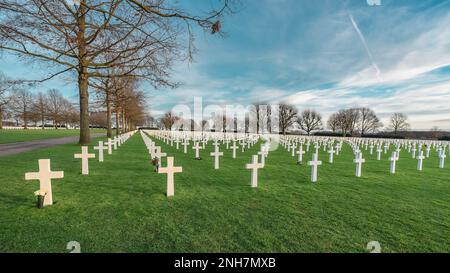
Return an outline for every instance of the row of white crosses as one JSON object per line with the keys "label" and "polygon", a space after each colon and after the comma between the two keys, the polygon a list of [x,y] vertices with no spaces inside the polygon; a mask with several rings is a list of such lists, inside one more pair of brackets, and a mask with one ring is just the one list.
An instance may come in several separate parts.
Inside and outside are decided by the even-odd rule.
{"label": "row of white crosses", "polygon": [[[53,205],[53,199],[51,181],[53,179],[60,179],[64,178],[64,171],[51,171],[51,163],[50,159],[39,159],[38,162],[39,168],[39,172],[29,172],[25,173],[25,180],[39,180],[40,183],[39,190],[35,192],[35,195],[39,195],[44,196],[43,206]],[[75,154],[74,157],[82,160],[82,174],[86,176],[89,172],[89,167],[88,162],[89,158],[95,158],[95,154],[88,154],[88,146],[82,146],[82,154]],[[136,131],[133,131],[120,136],[121,144],[129,138]]]}
{"label": "row of white crosses", "polygon": [[[112,156],[113,149],[116,150],[133,135],[137,131],[134,131],[116,136],[113,139],[109,138],[107,142],[101,141],[98,142],[98,146],[94,146],[94,150],[98,150],[98,156],[99,162],[104,162],[104,150],[108,150],[108,154]],[[97,156],[94,154],[89,154],[88,146],[81,146],[81,154],[74,154],[74,158],[81,159],[82,163],[82,175],[89,175],[89,158],[94,158]],[[103,146],[106,144],[108,146]]]}
{"label": "row of white crosses", "polygon": [[232,157],[234,160],[237,156],[237,150],[241,147],[243,152],[247,147],[247,149],[254,145],[258,140],[259,136],[253,135],[231,134],[213,133],[191,134],[184,132],[176,132],[154,131],[146,131],[146,133],[164,142],[173,146],[173,142],[178,150],[180,148],[179,143],[181,143],[184,148],[184,153],[187,154],[187,146],[189,146],[191,141],[193,142],[192,147],[195,155],[194,158],[200,161],[201,157],[201,150],[205,150],[207,142],[212,141],[214,148],[214,152],[210,153],[210,156],[214,157],[214,168],[218,168],[220,157],[224,155],[220,150],[220,145],[225,144],[227,149],[232,149]]}
{"label": "row of white crosses", "polygon": [[[399,160],[401,148],[407,148],[410,153],[416,153],[415,145],[397,140],[388,140],[382,139],[370,140],[359,138],[300,137],[292,136],[280,137],[280,143],[290,152],[293,157],[297,155],[297,162],[301,164],[305,153],[304,145],[309,152],[311,145],[314,150],[311,161],[308,161],[308,165],[311,166],[311,181],[316,183],[318,175],[318,166],[322,165],[322,161],[319,160],[318,155],[320,147],[329,154],[329,163],[334,163],[334,155],[339,155],[344,142],[348,143],[352,149],[355,155],[353,162],[355,165],[355,177],[362,177],[362,166],[366,161],[363,157],[362,148],[369,152],[372,156],[374,152],[374,148],[376,148],[377,160],[381,160],[381,153],[387,154],[393,145],[395,150],[389,159],[391,162],[391,172],[395,173],[395,162]],[[196,158],[200,157],[199,150],[204,149],[206,143],[211,140],[214,141],[215,150],[210,155],[214,157],[214,168],[219,169],[219,158],[224,154],[218,149],[218,141],[221,141],[233,150],[233,159],[238,148],[237,143],[242,147],[250,147],[258,140],[260,136],[253,136],[253,141],[247,136],[242,136],[238,140],[235,134],[223,134],[223,138],[217,134],[203,134],[200,136],[194,134],[189,137],[187,133],[160,132],[155,134],[157,138],[164,140],[164,142],[186,143],[193,141],[193,148],[196,152]],[[268,150],[265,144],[257,154],[252,156],[252,163],[246,164],[246,168],[252,170],[251,183],[252,187],[257,187],[258,183],[258,169],[264,168],[265,163],[265,159],[268,154]],[[419,147],[426,146],[429,155],[430,147],[434,147],[439,153],[442,163],[445,156],[445,145],[433,143],[421,143]],[[418,169],[422,169],[423,151],[420,151],[418,155],[411,155],[419,160]],[[233,140],[233,146],[229,145]],[[439,164],[443,167],[443,163]],[[261,161],[258,157],[261,156]]]}
{"label": "row of white crosses", "polygon": [[[214,158],[214,169],[219,169],[220,165],[220,157],[224,156],[224,153],[220,151],[221,142],[226,145],[227,148],[232,150],[232,158],[236,159],[236,151],[240,147],[236,145],[238,142],[241,147],[250,148],[259,141],[259,136],[239,136],[238,139],[234,133],[233,135],[227,134],[211,134],[207,133],[200,136],[189,136],[185,133],[173,132],[164,132],[146,131],[141,133],[146,143],[151,143],[152,141],[146,134],[150,135],[162,141],[167,144],[174,143],[177,149],[180,147],[175,144],[182,143],[186,146],[191,139],[194,143],[191,149],[195,150],[195,159],[201,159],[200,154],[200,150],[204,149],[209,141],[213,141],[212,145],[214,146],[214,152],[210,152],[210,156]],[[253,156],[253,162],[246,165],[246,168],[252,169],[252,176],[251,183],[252,187],[257,187],[257,169],[264,167],[265,158],[268,154],[267,143],[261,147],[261,150],[257,155]],[[261,163],[259,163],[259,155],[261,155]],[[168,181],[168,183],[173,184],[173,181]],[[231,141],[233,145],[230,145]],[[186,147],[185,151],[186,154]]]}
{"label": "row of white crosses", "polygon": [[[303,155],[303,144],[305,144],[307,152],[312,144],[314,149],[313,155],[313,159],[307,163],[312,167],[311,172],[311,181],[317,181],[317,166],[321,166],[322,162],[318,160],[318,151],[322,146],[324,151],[328,150],[329,156],[329,163],[333,163],[335,154],[338,155],[344,139],[349,144],[355,154],[355,158],[353,161],[356,165],[355,175],[360,178],[362,174],[362,166],[366,161],[363,157],[360,147],[364,147],[367,152],[368,149],[371,156],[376,146],[377,160],[381,160],[381,152],[387,153],[391,146],[394,146],[394,151],[389,159],[390,163],[390,173],[394,174],[396,170],[396,163],[400,158],[400,153],[403,148],[408,150],[412,157],[418,160],[417,168],[420,172],[423,168],[423,161],[429,154],[432,146],[438,151],[439,163],[439,168],[444,168],[446,153],[446,148],[450,144],[435,142],[409,141],[389,140],[369,140],[361,138],[341,138],[305,137],[290,136],[284,137],[280,141],[287,150],[291,151],[291,155],[294,156],[293,150],[297,145],[298,162],[301,163]],[[336,150],[332,147],[335,140],[339,141],[336,145]],[[426,147],[426,156],[423,155],[422,147]],[[415,148],[417,144],[418,149]],[[415,154],[419,151],[418,155]]]}
{"label": "row of white crosses", "polygon": [[[182,173],[182,167],[178,167],[174,166],[174,157],[167,157],[167,166],[158,168],[158,173],[163,174],[167,174],[167,185],[166,196],[169,197],[174,196],[175,192],[174,179],[174,173]],[[161,152],[161,147],[155,145],[155,143],[147,136],[148,135],[141,130],[141,135],[148,150],[152,158],[156,156],[159,160],[163,157],[167,156],[167,154]]]}
{"label": "row of white crosses", "polygon": [[308,166],[311,166],[311,182],[317,182],[318,178],[318,166],[322,165],[322,161],[319,160],[319,149],[322,147],[325,152],[326,150],[329,154],[329,163],[333,163],[334,158],[334,154],[337,154],[340,149],[340,144],[336,145],[336,150],[334,150],[334,141],[330,141],[326,139],[316,139],[312,141],[309,139],[294,137],[282,137],[279,142],[290,152],[292,156],[298,155],[297,162],[298,164],[302,164],[303,160],[303,155],[306,152],[302,149],[304,144],[306,147],[306,151],[310,151],[310,146],[313,145],[314,151],[312,155],[312,160],[307,162]]}

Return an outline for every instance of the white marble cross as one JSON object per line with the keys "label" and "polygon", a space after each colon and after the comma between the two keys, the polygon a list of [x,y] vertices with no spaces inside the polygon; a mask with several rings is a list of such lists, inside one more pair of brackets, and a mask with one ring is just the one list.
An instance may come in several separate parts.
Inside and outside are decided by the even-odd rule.
{"label": "white marble cross", "polygon": [[111,155],[112,153],[112,147],[113,143],[111,138],[108,138],[108,141],[106,143],[108,147],[108,154]]}
{"label": "white marble cross", "polygon": [[315,153],[316,154],[320,153],[319,152],[320,146],[317,142],[315,146],[314,145]]}
{"label": "white marble cross", "polygon": [[153,156],[159,159],[163,158],[161,157],[166,157],[167,155],[166,153],[162,153],[161,148],[160,146],[155,146],[154,149],[154,151],[152,155]]}
{"label": "white marble cross", "polygon": [[377,150],[377,160],[380,161],[381,160],[381,156],[382,150],[380,145],[378,145],[376,152]]}
{"label": "white marble cross", "polygon": [[258,163],[258,155],[253,155],[252,158],[252,163],[248,164],[246,164],[246,169],[251,169],[252,171],[251,185],[254,189],[255,188],[258,186],[258,169],[265,167],[261,164],[263,163]]}
{"label": "white marble cross", "polygon": [[294,157],[295,155],[296,149],[295,151],[296,147],[296,144],[294,143],[292,143],[291,147],[290,145],[291,149],[291,156]]}
{"label": "white marble cross", "polygon": [[185,138],[183,143],[184,149],[184,154],[187,154],[187,147],[189,144],[189,140],[188,142],[187,138]]}
{"label": "white marble cross", "polygon": [[233,149],[232,158],[235,159],[236,157],[236,151],[239,147],[240,146],[236,146],[236,142],[234,139],[233,144],[231,147],[232,151]]}
{"label": "white marble cross", "polygon": [[122,143],[122,140],[123,136],[121,135],[120,134],[117,138],[117,143],[118,147],[120,147]]}
{"label": "white marble cross", "polygon": [[115,136],[113,140],[114,150],[117,150],[117,146],[118,140],[116,136]]}
{"label": "white marble cross", "polygon": [[82,153],[80,154],[74,154],[74,158],[83,160],[82,161],[82,174],[84,175],[88,175],[89,173],[89,165],[88,160],[91,158],[95,158],[95,154],[89,154],[88,151],[88,146],[82,146]]}
{"label": "white marble cross", "polygon": [[212,145],[215,146],[221,145],[220,144],[220,142],[219,144],[218,139],[214,139],[214,141]]}
{"label": "white marble cross", "polygon": [[337,143],[336,146],[336,155],[338,156],[340,152],[341,148],[342,147],[340,143]]}
{"label": "white marble cross", "polygon": [[298,156],[298,162],[296,163],[301,164],[303,159],[303,154],[305,154],[305,151],[303,151],[303,147],[302,146],[304,145],[300,144],[299,143],[299,147],[297,152]]}
{"label": "white marble cross", "polygon": [[94,150],[98,150],[98,154],[99,162],[103,162],[104,160],[104,154],[103,150],[107,150],[108,148],[103,145],[103,141],[99,141],[97,146],[94,147]]}
{"label": "white marble cross", "polygon": [[167,197],[174,196],[174,174],[177,173],[181,173],[182,171],[182,167],[175,167],[174,164],[174,158],[172,157],[167,157],[167,167],[161,167],[158,169],[158,173],[163,173],[167,174],[167,194],[166,192]]}
{"label": "white marble cross", "polygon": [[198,142],[196,142],[194,146],[191,148],[195,150],[195,157],[196,159],[200,159],[200,149],[204,149],[201,147],[200,147]]}
{"label": "white marble cross", "polygon": [[418,171],[422,171],[423,169],[423,161],[425,158],[424,153],[423,155],[423,151],[420,151],[418,156],[416,158],[418,161],[417,169]]}
{"label": "white marble cross", "polygon": [[328,151],[329,155],[329,163],[333,163],[334,159],[334,155],[335,151],[334,150],[332,145]]}
{"label": "white marble cross", "polygon": [[310,161],[309,160],[308,165],[312,167],[311,176],[311,180],[312,182],[316,182],[317,180],[318,166],[321,165],[322,165],[322,161],[319,161],[318,158],[318,153],[314,153],[313,156],[312,161]]}
{"label": "white marble cross", "polygon": [[25,180],[40,180],[40,192],[45,193],[44,200],[44,206],[51,205],[53,204],[52,194],[51,179],[57,179],[64,178],[64,172],[60,171],[52,172],[50,166],[50,159],[41,159],[37,162],[39,162],[39,172],[33,172],[25,173]]}
{"label": "white marble cross", "polygon": [[392,152],[392,155],[389,160],[391,161],[390,168],[390,172],[391,174],[395,174],[396,170],[396,161],[400,160],[399,159],[397,155],[397,152],[393,151],[395,152]]}
{"label": "white marble cross", "polygon": [[219,169],[219,160],[220,156],[223,156],[223,152],[220,152],[219,149],[219,144],[215,145],[215,151],[209,154],[214,157],[214,167],[215,169]]}
{"label": "white marble cross", "polygon": [[417,152],[415,145],[414,145],[411,150],[412,152],[412,158],[415,159],[416,157],[416,150]]}
{"label": "white marble cross", "polygon": [[355,173],[356,177],[361,177],[362,171],[362,164],[365,163],[365,159],[362,158],[362,154],[360,151],[356,156],[353,162],[356,163],[356,171]]}
{"label": "white marble cross", "polygon": [[265,164],[265,158],[268,154],[268,153],[265,147],[263,147],[265,146],[261,147],[261,151],[256,154],[261,155],[261,163],[264,168]]}
{"label": "white marble cross", "polygon": [[443,170],[445,163],[446,153],[444,152],[443,151],[439,157],[439,168],[442,168]]}

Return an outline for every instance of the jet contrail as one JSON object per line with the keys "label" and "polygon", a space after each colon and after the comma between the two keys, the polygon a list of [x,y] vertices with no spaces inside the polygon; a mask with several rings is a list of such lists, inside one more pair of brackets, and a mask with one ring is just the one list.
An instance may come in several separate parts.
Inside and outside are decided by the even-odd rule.
{"label": "jet contrail", "polygon": [[358,34],[365,48],[372,65],[376,71],[376,75],[379,81],[381,79],[380,75],[381,73],[377,65],[374,60],[373,56],[362,33],[359,28],[352,15],[350,14],[348,14],[348,15],[355,30]]}

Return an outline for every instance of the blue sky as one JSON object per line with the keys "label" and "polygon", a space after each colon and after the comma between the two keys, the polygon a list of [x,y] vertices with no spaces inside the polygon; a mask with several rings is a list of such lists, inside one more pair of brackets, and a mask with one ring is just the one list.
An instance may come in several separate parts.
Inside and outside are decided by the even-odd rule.
{"label": "blue sky", "polygon": [[[192,104],[194,96],[202,96],[205,104],[246,104],[258,101],[276,102],[287,101],[296,105],[299,109],[314,108],[321,112],[325,118],[340,108],[367,106],[373,108],[387,125],[387,119],[392,112],[402,112],[407,114],[414,129],[429,129],[434,125],[450,130],[450,1],[412,0],[381,0],[381,6],[369,6],[366,0],[339,1],[335,0],[242,0],[239,12],[225,19],[222,26],[228,35],[224,39],[198,31],[195,40],[198,51],[194,63],[179,63],[174,68],[173,78],[184,84],[175,90],[166,89],[156,90],[144,87],[150,95],[149,104],[154,115],[159,115],[179,103]],[[3,55],[0,64],[0,70],[11,76],[38,76],[42,72],[36,67],[20,63],[13,57]],[[42,85],[39,89],[57,88],[76,99],[76,83],[62,77]],[[187,9],[208,9],[214,1],[210,0],[182,1]]]}

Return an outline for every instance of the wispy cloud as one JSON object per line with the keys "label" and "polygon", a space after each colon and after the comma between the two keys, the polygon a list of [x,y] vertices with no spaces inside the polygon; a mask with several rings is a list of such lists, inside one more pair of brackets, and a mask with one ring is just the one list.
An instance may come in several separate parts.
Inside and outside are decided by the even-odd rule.
{"label": "wispy cloud", "polygon": [[348,14],[348,15],[353,27],[357,33],[363,45],[372,64],[373,69],[376,71],[376,76],[378,80],[381,80],[380,75],[380,71],[377,64],[375,62],[372,54],[367,43],[365,38],[351,14]]}

